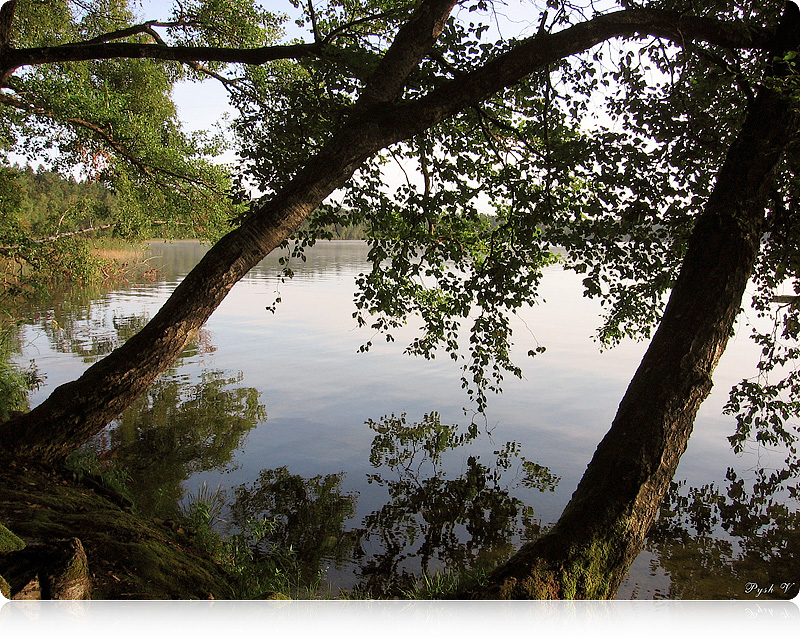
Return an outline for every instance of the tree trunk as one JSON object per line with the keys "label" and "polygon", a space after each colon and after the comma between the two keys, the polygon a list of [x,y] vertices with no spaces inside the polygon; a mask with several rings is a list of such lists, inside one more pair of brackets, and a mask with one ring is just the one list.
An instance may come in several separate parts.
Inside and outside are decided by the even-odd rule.
{"label": "tree trunk", "polygon": [[638,554],[688,442],[697,410],[712,388],[711,377],[732,331],[758,252],[768,192],[776,165],[791,136],[796,133],[799,120],[791,100],[772,89],[761,88],[717,178],[715,188],[692,233],[681,270],[658,329],[620,405],[612,427],[598,447],[575,493],[554,528],[536,541],[527,544],[491,576],[489,586],[478,597],[519,598],[613,598],[632,563]]}
{"label": "tree trunk", "polygon": [[[57,388],[44,402],[27,414],[3,423],[0,429],[0,446],[15,455],[35,457],[44,462],[58,461],[83,444],[130,405],[176,359],[192,337],[244,275],[291,234],[324,199],[347,181],[361,163],[384,147],[416,132],[420,122],[390,116],[385,106],[397,98],[407,78],[438,37],[455,0],[424,0],[407,23],[402,27],[375,75],[366,84],[363,99],[349,121],[289,183],[284,189],[240,226],[216,243],[178,286],[162,308],[142,330],[113,352],[92,366],[78,379]],[[445,116],[443,111],[436,114],[439,119]]]}

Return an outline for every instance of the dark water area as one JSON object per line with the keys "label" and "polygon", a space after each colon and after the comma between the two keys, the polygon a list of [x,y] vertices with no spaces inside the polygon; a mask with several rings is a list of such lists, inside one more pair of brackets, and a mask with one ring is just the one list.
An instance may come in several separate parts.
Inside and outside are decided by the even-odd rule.
{"label": "dark water area", "polygon": [[[523,379],[507,378],[502,395],[491,397],[485,417],[474,414],[462,387],[458,365],[445,357],[427,360],[405,356],[402,349],[416,335],[413,323],[387,344],[353,320],[355,277],[367,268],[363,242],[324,242],[308,251],[308,260],[291,263],[295,277],[281,281],[278,255],[270,256],[240,281],[172,368],[91,444],[101,458],[125,467],[142,510],[166,518],[200,494],[220,497],[219,530],[236,531],[253,518],[271,518],[275,524],[268,544],[294,549],[309,580],[321,573],[323,589],[335,595],[340,590],[396,596],[425,576],[501,560],[558,518],[607,428],[647,345],[629,342],[602,353],[591,337],[600,323],[600,306],[582,296],[580,277],[551,266],[542,282],[543,303],[515,317],[515,358],[523,367]],[[722,412],[731,385],[754,373],[759,354],[743,324],[716,370],[714,391],[702,408],[660,518],[618,595],[625,599],[746,599],[773,584],[773,597],[781,597],[780,586],[800,579],[797,503],[783,484],[767,485],[764,470],[780,469],[786,453],[755,446],[735,456],[726,438],[734,432],[735,420]],[[159,277],[94,296],[66,296],[29,316],[20,331],[19,365],[34,363],[46,382],[31,397],[31,407],[121,343],[152,317],[178,282],[202,256],[206,248],[197,242],[152,243],[149,249]],[[542,344],[547,352],[533,360],[524,354]],[[365,354],[358,348],[371,339],[375,345]]]}

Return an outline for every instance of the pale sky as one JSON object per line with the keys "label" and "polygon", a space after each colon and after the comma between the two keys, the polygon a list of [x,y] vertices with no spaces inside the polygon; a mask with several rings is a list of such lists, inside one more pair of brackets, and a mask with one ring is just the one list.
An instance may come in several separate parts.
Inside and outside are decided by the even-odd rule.
{"label": "pale sky", "polygon": [[[187,130],[208,129],[214,126],[223,114],[230,111],[226,92],[218,82],[211,80],[201,84],[186,82],[176,87],[174,97],[181,117]],[[505,36],[526,35],[537,28],[539,17],[539,9],[535,6],[544,3],[533,0],[511,0],[504,2],[496,0],[495,4],[497,13],[493,28]],[[141,17],[146,20],[166,20],[170,15],[174,0],[137,0],[141,7]],[[297,15],[297,11],[288,0],[261,0],[260,5],[277,13],[286,13],[291,17]],[[291,18],[285,26],[288,38],[301,38],[311,42],[310,35],[295,26]],[[478,19],[477,13],[474,19]]]}

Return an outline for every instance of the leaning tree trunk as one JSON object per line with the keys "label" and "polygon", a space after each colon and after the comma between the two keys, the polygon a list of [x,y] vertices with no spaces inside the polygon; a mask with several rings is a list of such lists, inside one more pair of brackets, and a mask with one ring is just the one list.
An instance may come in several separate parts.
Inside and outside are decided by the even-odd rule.
{"label": "leaning tree trunk", "polygon": [[119,348],[92,366],[78,379],[59,387],[41,404],[25,415],[2,424],[0,431],[0,449],[18,456],[34,457],[47,463],[60,460],[87,441],[126,408],[176,359],[192,337],[242,277],[288,237],[327,196],[346,182],[365,159],[386,146],[408,135],[396,122],[387,122],[385,106],[399,97],[406,79],[439,36],[455,0],[425,0],[401,29],[364,91],[349,121],[297,175],[269,202],[211,248],[196,267],[186,276],[160,310],[144,328]]}
{"label": "leaning tree trunk", "polygon": [[711,197],[692,232],[681,270],[656,333],[620,405],[610,430],[603,439],[562,516],[547,534],[525,546],[491,576],[487,587],[471,596],[506,598],[613,598],[629,568],[640,551],[688,442],[697,410],[712,388],[711,376],[725,348],[741,306],[744,291],[755,264],[763,228],[768,189],[772,183],[774,170],[790,138],[796,133],[800,122],[792,99],[772,89],[761,88],[719,174]]}

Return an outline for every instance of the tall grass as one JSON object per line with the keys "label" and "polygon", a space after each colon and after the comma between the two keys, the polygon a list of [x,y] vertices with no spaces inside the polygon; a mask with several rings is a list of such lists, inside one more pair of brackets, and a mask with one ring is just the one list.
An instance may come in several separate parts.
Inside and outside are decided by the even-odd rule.
{"label": "tall grass", "polygon": [[491,568],[482,566],[469,569],[454,571],[437,572],[432,575],[423,574],[414,589],[403,591],[402,596],[407,599],[436,600],[453,599],[458,598],[460,594],[482,588],[487,583]]}
{"label": "tall grass", "polygon": [[229,576],[236,599],[270,599],[295,598],[304,599],[317,597],[321,575],[310,583],[303,579],[300,563],[294,550],[272,542],[278,528],[274,518],[265,517],[249,519],[241,530],[227,535],[220,532],[222,525],[227,524],[222,517],[226,501],[226,494],[219,486],[212,491],[204,482],[194,494],[190,494],[181,509],[181,514],[186,524],[195,534],[195,540],[198,547],[213,558]]}

